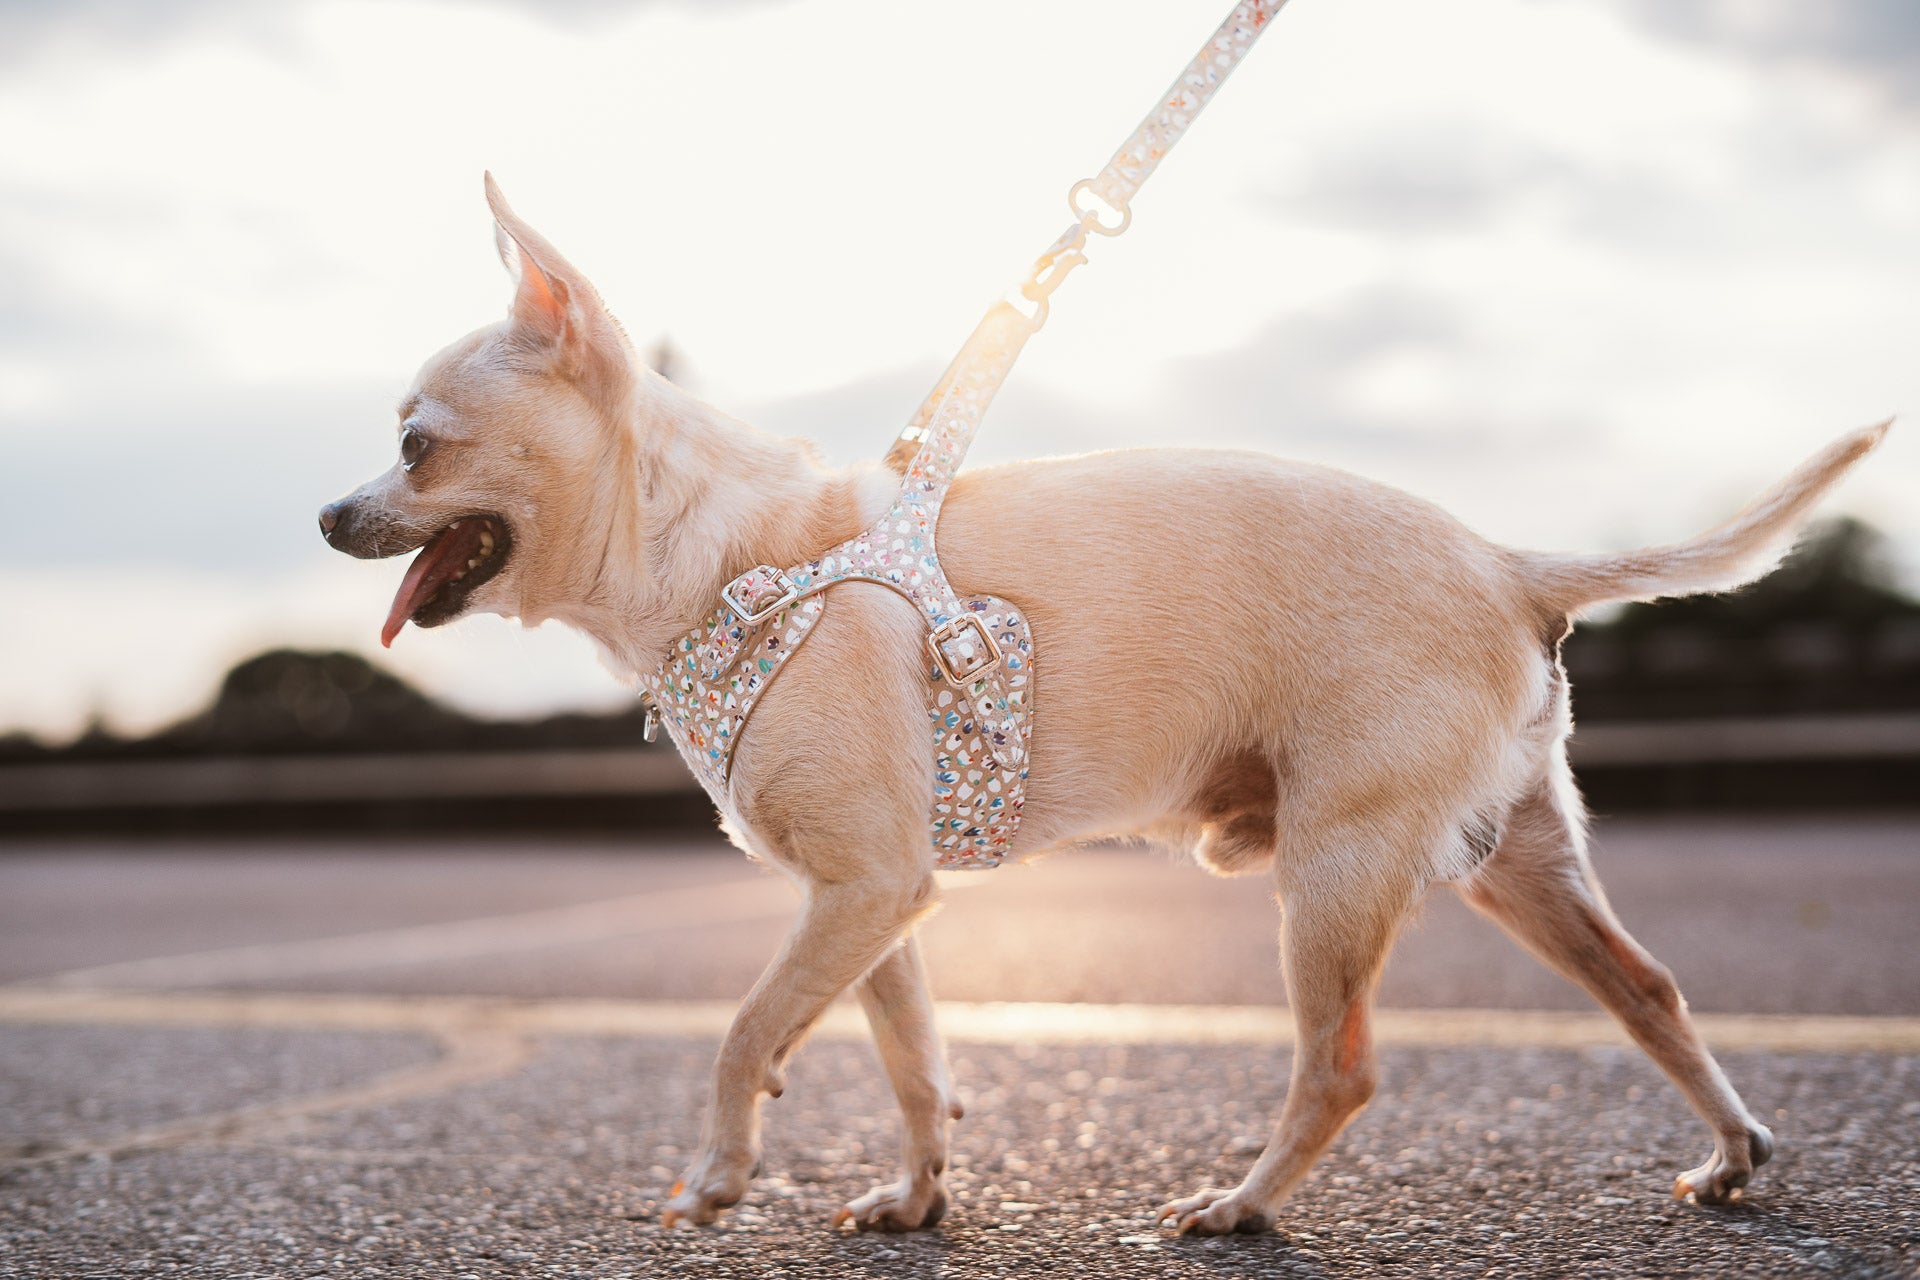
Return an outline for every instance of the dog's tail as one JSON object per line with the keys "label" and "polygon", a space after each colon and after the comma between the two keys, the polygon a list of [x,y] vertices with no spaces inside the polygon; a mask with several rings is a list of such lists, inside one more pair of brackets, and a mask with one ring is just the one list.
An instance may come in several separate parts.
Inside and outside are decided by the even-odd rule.
{"label": "dog's tail", "polygon": [[1682,543],[1610,555],[1526,554],[1529,592],[1552,615],[1567,616],[1603,603],[1726,591],[1764,576],[1786,553],[1819,499],[1883,439],[1892,422],[1888,421],[1844,437],[1822,450],[1728,521],[1701,536]]}

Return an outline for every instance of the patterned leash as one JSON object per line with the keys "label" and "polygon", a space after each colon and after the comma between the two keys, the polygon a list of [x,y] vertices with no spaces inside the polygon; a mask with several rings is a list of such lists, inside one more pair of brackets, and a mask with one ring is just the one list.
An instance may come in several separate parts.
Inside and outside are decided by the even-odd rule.
{"label": "patterned leash", "polygon": [[1077,182],[1067,199],[1075,220],[1036,261],[1024,281],[986,314],[885,457],[887,465],[904,474],[922,453],[928,474],[943,488],[961,462],[988,406],[1028,339],[1047,322],[1050,296],[1073,269],[1084,262],[1089,235],[1118,236],[1130,227],[1132,198],[1218,90],[1286,0],[1241,0],[1143,121],[1096,176]]}

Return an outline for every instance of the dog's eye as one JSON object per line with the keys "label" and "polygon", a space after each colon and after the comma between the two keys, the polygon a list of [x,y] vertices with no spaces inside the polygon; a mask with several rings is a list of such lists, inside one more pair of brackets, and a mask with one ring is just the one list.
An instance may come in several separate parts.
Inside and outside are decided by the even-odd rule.
{"label": "dog's eye", "polygon": [[402,432],[400,440],[400,450],[403,466],[406,470],[411,470],[428,449],[429,440],[411,427],[405,427]]}

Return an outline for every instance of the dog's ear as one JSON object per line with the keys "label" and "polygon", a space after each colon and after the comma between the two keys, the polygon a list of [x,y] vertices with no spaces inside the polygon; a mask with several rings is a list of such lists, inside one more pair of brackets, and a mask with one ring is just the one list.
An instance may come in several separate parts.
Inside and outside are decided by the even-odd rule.
{"label": "dog's ear", "polygon": [[618,324],[606,310],[593,286],[544,239],[511,209],[490,173],[485,175],[486,198],[495,220],[496,244],[504,264],[516,280],[516,293],[509,312],[517,328],[537,344],[552,350],[559,369],[574,380],[597,383],[625,366],[625,341]]}

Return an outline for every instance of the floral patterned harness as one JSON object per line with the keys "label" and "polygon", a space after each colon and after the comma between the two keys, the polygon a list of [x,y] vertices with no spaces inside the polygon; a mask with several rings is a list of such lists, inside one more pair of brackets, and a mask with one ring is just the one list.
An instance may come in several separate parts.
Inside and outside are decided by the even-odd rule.
{"label": "floral patterned harness", "polygon": [[851,580],[877,583],[901,593],[919,609],[926,624],[927,706],[935,763],[930,835],[939,866],[950,869],[991,868],[1005,859],[1018,824],[1025,786],[1031,725],[1033,639],[1022,609],[996,596],[958,593],[941,568],[934,540],[941,504],[991,397],[1035,324],[1032,318],[1003,301],[990,312],[901,442],[918,444],[906,462],[902,491],[884,516],[866,530],[812,560],[784,569],[758,565],[726,585],[720,607],[680,641],[645,685],[675,743],[717,803],[724,803],[733,749],[755,704],[825,611],[825,588]]}
{"label": "floral patterned harness", "polygon": [[716,804],[725,808],[732,754],[754,706],[825,611],[824,590],[843,581],[866,581],[889,587],[914,603],[926,625],[927,710],[934,757],[934,794],[928,828],[939,868],[984,869],[1000,865],[1011,849],[1024,797],[1032,729],[1034,641],[1022,609],[993,595],[956,592],[940,565],[934,540],[941,504],[988,406],[1025,343],[1047,319],[1049,297],[1068,272],[1083,262],[1088,233],[1118,235],[1130,224],[1129,201],[1285,0],[1243,0],[1100,174],[1075,185],[1068,197],[1076,219],[1036,263],[1017,293],[992,306],[887,457],[904,475],[900,496],[874,525],[810,561],[783,569],[759,564],[725,586],[719,607],[675,645],[656,671],[643,674],[650,741],[660,720]]}

